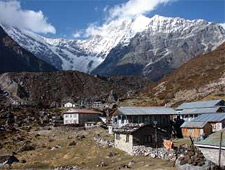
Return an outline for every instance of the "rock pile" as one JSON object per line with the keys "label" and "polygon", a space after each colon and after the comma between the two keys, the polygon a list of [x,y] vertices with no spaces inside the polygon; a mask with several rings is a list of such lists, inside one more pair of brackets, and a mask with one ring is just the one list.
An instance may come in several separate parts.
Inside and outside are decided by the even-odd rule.
{"label": "rock pile", "polygon": [[0,156],[0,169],[6,167],[7,165],[11,165],[11,164],[19,162],[19,161],[14,155],[13,153],[12,155],[4,156]]}
{"label": "rock pile", "polygon": [[[59,167],[52,169],[55,170],[80,170],[82,169],[77,166],[67,166],[65,167]],[[83,168],[82,170],[84,170]]]}
{"label": "rock pile", "polygon": [[190,145],[184,153],[184,154],[181,155],[179,159],[180,161],[180,165],[189,164],[191,164],[195,166],[203,166],[205,164],[206,158],[205,160],[204,156],[200,150],[196,147],[192,145]]}
{"label": "rock pile", "polygon": [[134,146],[133,149],[133,155],[138,156],[138,155],[149,156],[153,158],[158,158],[166,160],[174,161],[175,159],[175,154],[174,150],[171,150],[169,151],[164,148],[154,148],[143,146]]}
{"label": "rock pile", "polygon": [[98,133],[97,135],[95,135],[93,139],[94,139],[94,140],[99,146],[106,147],[113,147],[114,145],[114,141],[113,140],[109,140],[102,138],[101,137]]}

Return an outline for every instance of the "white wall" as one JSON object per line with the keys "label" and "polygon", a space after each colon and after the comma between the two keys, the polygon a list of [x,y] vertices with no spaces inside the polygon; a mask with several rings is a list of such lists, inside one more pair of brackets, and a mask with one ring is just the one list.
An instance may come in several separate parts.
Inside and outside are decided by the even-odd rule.
{"label": "white wall", "polygon": [[[132,155],[133,149],[133,136],[128,134],[119,134],[115,133],[114,138],[115,138],[114,142],[115,140],[114,146],[115,144],[115,147],[126,152],[131,155]],[[129,141],[126,141],[127,135],[129,135]]]}
{"label": "white wall", "polygon": [[72,103],[68,102],[69,103],[65,103],[64,106],[65,107],[69,108],[70,107],[76,107],[76,105]]}
{"label": "white wall", "polygon": [[74,114],[64,114],[64,124],[79,124],[79,115],[77,114],[72,113]]}
{"label": "white wall", "polygon": [[[129,121],[128,121],[126,116],[124,115],[123,114],[124,118],[123,122],[122,120],[122,116],[118,115],[120,116],[117,116],[113,117],[113,121],[112,125],[114,126],[112,127],[121,127],[129,123]],[[116,118],[117,120],[117,122],[114,121]]]}

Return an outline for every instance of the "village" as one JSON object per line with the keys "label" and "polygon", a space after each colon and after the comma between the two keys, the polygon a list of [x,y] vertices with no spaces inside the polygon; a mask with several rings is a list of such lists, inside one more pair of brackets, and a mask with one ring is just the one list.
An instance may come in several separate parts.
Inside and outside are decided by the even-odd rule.
{"label": "village", "polygon": [[[49,129],[55,130],[63,129],[63,135],[67,133],[75,134],[75,139],[79,141],[85,140],[88,135],[95,135],[91,137],[95,144],[100,147],[114,148],[121,151],[123,154],[135,157],[141,157],[170,162],[172,163],[168,166],[173,169],[223,169],[225,166],[225,135],[224,131],[225,125],[225,101],[221,100],[213,100],[184,103],[175,108],[166,106],[162,107],[123,107],[119,105],[115,95],[111,92],[106,102],[101,100],[95,101],[84,106],[83,103],[77,103],[70,99],[65,99],[60,106],[56,105],[54,109],[54,115],[41,110],[38,117],[33,117],[30,115],[25,119],[17,117],[13,112],[8,112],[3,116],[1,116],[1,122],[3,121],[0,128],[1,134],[8,134],[5,132],[16,133],[22,129],[31,132],[31,125],[25,126],[26,123],[33,123],[39,119],[38,123],[44,130]],[[25,159],[21,160],[17,158],[16,150],[4,148],[4,142],[1,143],[0,167],[4,168],[8,167],[23,167],[27,162]],[[20,147],[18,152],[28,153],[35,149],[31,142],[27,142]],[[109,164],[99,160],[99,164],[93,169],[110,169]],[[134,161],[130,161],[118,169],[135,168]],[[70,134],[66,140],[71,148],[77,146],[77,141],[71,141],[72,138]],[[51,151],[63,147],[59,144],[50,148]],[[43,132],[39,133],[34,132],[36,141]],[[18,138],[21,142],[24,140],[20,133]],[[110,157],[114,157],[115,153],[110,151]],[[58,140],[65,137],[58,134]],[[7,135],[2,137],[2,141],[7,138]],[[104,135],[95,132],[100,130]],[[15,110],[19,107],[13,106]],[[12,150],[12,155],[8,152]],[[78,164],[75,160],[74,165]],[[146,168],[136,168],[138,169],[145,169]]]}

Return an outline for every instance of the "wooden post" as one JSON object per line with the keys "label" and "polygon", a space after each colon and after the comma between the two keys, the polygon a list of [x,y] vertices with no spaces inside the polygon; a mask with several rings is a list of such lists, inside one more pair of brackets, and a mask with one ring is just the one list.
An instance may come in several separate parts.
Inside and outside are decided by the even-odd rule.
{"label": "wooden post", "polygon": [[220,168],[221,165],[221,152],[222,144],[223,132],[221,132],[220,136],[220,140],[219,153],[219,161],[218,164]]}

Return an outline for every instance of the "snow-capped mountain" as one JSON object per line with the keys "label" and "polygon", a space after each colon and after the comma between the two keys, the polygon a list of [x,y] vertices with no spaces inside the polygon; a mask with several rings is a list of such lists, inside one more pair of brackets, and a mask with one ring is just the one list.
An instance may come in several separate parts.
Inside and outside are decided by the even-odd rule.
{"label": "snow-capped mountain", "polygon": [[180,18],[174,18],[164,17],[156,15],[150,18],[141,15],[132,20],[127,18],[115,20],[103,25],[95,30],[95,34],[91,37],[85,40],[50,39],[25,30],[19,30],[15,28],[4,26],[5,31],[16,41],[23,47],[34,54],[39,58],[55,66],[56,68],[66,70],[75,70],[90,73],[94,70],[94,73],[109,75],[122,74],[136,74],[145,73],[146,75],[150,73],[154,64],[158,63],[161,61],[171,63],[163,65],[165,72],[178,67],[190,59],[198,55],[212,50],[222,43],[225,39],[225,30],[218,24],[210,23],[203,20],[187,20]]}
{"label": "snow-capped mountain", "polygon": [[31,52],[41,59],[55,66],[56,68],[66,70],[76,70],[89,73],[99,65],[103,62],[110,50],[116,46],[120,43],[128,44],[131,38],[135,36],[137,32],[143,31],[146,27],[148,22],[146,22],[147,18],[143,16],[139,16],[134,20],[128,19],[124,19],[113,21],[99,28],[99,33],[90,38],[86,40],[74,40],[58,39],[54,39],[46,38],[37,34],[30,32],[26,30],[20,30],[12,27],[2,26],[8,34],[23,47]]}
{"label": "snow-capped mountain", "polygon": [[217,47],[225,41],[225,30],[218,24],[208,22],[204,20],[187,20],[180,18],[176,18],[164,17],[156,15],[148,20],[149,21],[147,27],[144,31],[137,33],[130,41],[128,45],[119,44],[117,47],[112,49],[102,64],[96,68],[92,73],[104,75],[144,75],[155,81],[159,79],[164,75],[176,69],[191,59],[199,55],[209,52]]}

